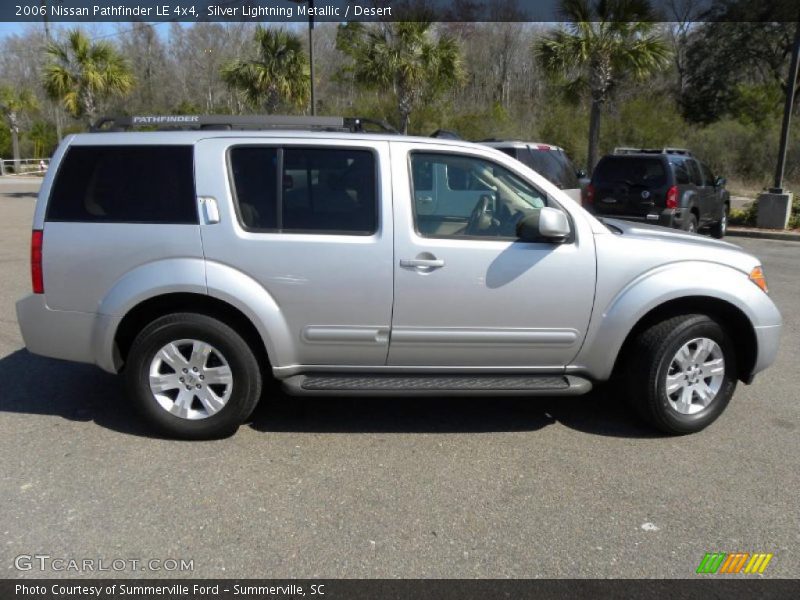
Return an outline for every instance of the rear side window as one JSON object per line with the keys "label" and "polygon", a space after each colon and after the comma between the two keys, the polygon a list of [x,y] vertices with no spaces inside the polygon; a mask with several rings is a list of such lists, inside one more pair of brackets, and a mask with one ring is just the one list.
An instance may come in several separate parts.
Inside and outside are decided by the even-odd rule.
{"label": "rear side window", "polygon": [[230,168],[238,211],[243,226],[249,229],[265,231],[369,235],[377,231],[377,202],[375,160],[372,151],[351,149],[295,148],[282,148],[259,146],[233,147],[230,152]]}
{"label": "rear side window", "polygon": [[241,221],[244,226],[251,229],[275,230],[278,226],[277,213],[277,199],[278,192],[276,173],[278,152],[277,148],[254,146],[243,146],[230,149],[230,169],[236,195],[237,205]]}
{"label": "rear side window", "polygon": [[527,152],[523,153],[523,162],[528,166],[549,180],[549,181],[563,189],[574,189],[579,187],[574,167],[564,153],[558,150],[546,149],[539,149],[531,146]]}
{"label": "rear side window", "polygon": [[660,187],[666,184],[667,175],[663,161],[657,158],[637,157],[607,157],[602,159],[596,168],[593,177],[593,184],[602,186],[623,184],[630,186],[648,187],[649,188]]}
{"label": "rear side window", "polygon": [[690,175],[687,166],[686,161],[682,159],[677,159],[671,162],[675,176],[676,184],[681,185],[690,184]]}
{"label": "rear side window", "polygon": [[72,146],[60,165],[48,206],[47,217],[48,221],[82,222],[177,224],[197,224],[198,220],[194,188],[193,151],[191,146]]}
{"label": "rear side window", "polygon": [[377,226],[375,162],[373,152],[362,150],[340,149],[292,149],[284,149],[282,231],[330,232],[334,233],[373,234]]}

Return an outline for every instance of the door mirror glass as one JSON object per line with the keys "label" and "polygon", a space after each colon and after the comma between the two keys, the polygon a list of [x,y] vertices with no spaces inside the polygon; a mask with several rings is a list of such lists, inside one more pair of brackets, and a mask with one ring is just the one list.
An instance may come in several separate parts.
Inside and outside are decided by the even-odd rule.
{"label": "door mirror glass", "polygon": [[720,176],[716,178],[715,185],[718,187],[724,187],[726,184],[726,180],[724,177]]}
{"label": "door mirror glass", "polygon": [[587,174],[585,170],[584,170],[581,169],[576,171],[576,176],[578,179],[582,179],[587,177]]}
{"label": "door mirror glass", "polygon": [[521,241],[536,242],[548,241],[555,242],[563,242],[570,234],[569,222],[565,213],[555,208],[549,207],[537,208],[520,221],[517,227],[517,236]]}

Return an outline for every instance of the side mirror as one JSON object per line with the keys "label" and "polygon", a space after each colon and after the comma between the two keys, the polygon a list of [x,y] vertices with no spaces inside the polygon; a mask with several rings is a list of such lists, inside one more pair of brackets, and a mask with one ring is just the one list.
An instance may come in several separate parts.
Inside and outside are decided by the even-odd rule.
{"label": "side mirror", "polygon": [[581,169],[576,171],[576,176],[578,179],[582,179],[587,177],[587,172]]}
{"label": "side mirror", "polygon": [[548,241],[555,242],[563,242],[570,234],[569,222],[565,213],[560,210],[550,207],[544,207],[539,209],[535,209],[517,224],[517,236],[521,241],[536,242]]}
{"label": "side mirror", "polygon": [[715,186],[718,187],[722,187],[726,185],[726,180],[724,177],[720,176],[716,178],[715,182]]}

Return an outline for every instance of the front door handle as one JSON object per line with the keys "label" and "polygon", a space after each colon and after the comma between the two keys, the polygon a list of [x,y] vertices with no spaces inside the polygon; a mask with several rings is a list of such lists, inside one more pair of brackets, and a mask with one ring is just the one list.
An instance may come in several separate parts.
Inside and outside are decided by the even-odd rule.
{"label": "front door handle", "polygon": [[441,268],[445,266],[445,261],[441,259],[431,258],[417,258],[413,259],[400,259],[400,267],[412,268],[427,269]]}

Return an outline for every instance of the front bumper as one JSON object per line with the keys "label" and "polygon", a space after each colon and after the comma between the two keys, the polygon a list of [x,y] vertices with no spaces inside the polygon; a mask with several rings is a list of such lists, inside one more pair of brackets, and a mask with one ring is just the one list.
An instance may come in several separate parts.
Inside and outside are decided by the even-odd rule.
{"label": "front bumper", "polygon": [[751,383],[756,374],[764,370],[773,364],[777,356],[782,325],[761,326],[754,327],[756,337],[757,351],[756,360],[751,373],[747,374],[743,379],[746,383]]}

